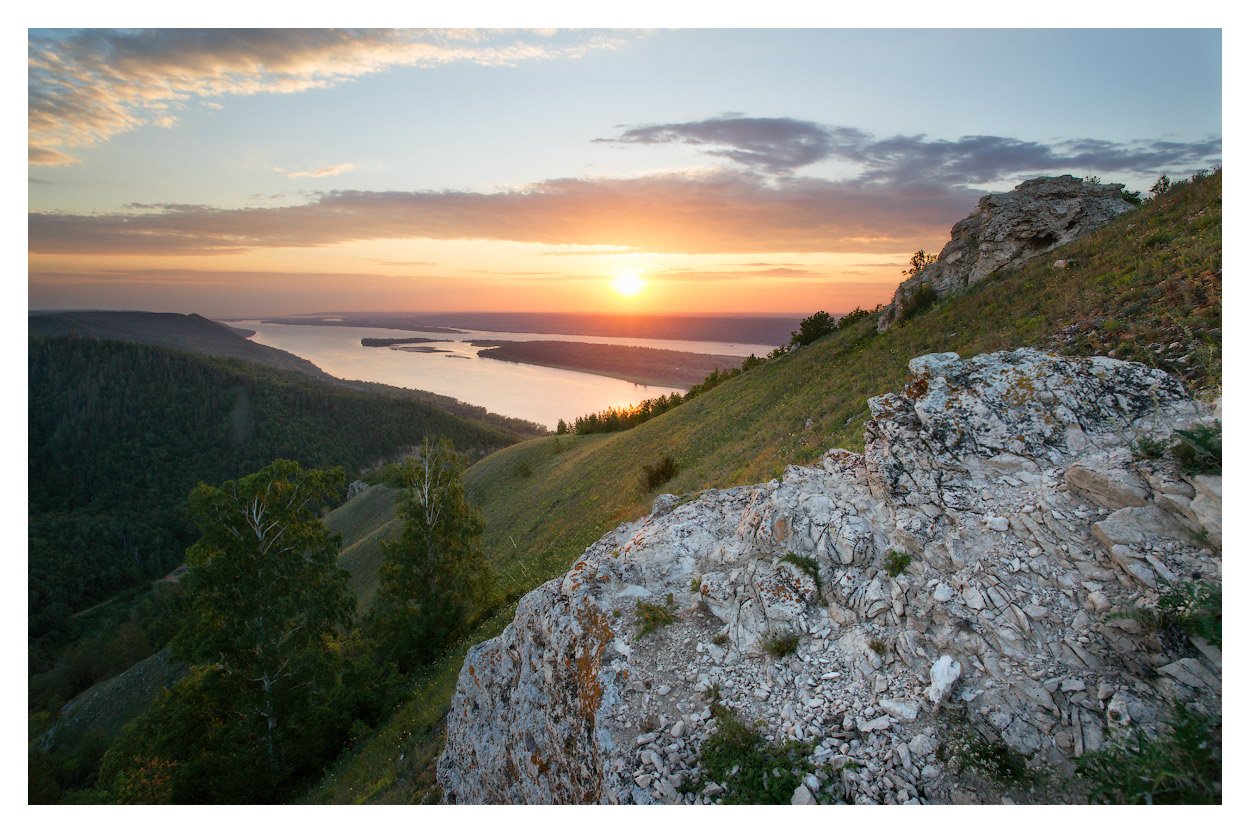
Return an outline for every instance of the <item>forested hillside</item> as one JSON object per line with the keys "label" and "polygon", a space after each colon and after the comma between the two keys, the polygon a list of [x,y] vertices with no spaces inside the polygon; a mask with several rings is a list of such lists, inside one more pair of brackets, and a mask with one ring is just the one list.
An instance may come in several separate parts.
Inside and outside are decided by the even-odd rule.
{"label": "forested hillside", "polygon": [[64,336],[29,338],[29,603],[32,671],[47,663],[50,649],[71,634],[70,614],[141,580],[158,577],[180,562],[192,536],[186,517],[187,494],[199,482],[214,483],[258,470],[277,458],[289,458],[311,467],[343,466],[349,474],[431,437],[449,437],[459,449],[483,451],[509,445],[518,438],[509,432],[453,416],[423,403],[360,392],[238,360],[207,357],[136,344]]}
{"label": "forested hillside", "polygon": [[242,331],[195,314],[160,313],[136,311],[81,311],[34,315],[28,319],[28,334],[34,336],[75,335],[153,345],[204,354],[240,358],[278,369],[292,370],[323,379],[332,378],[311,362],[286,351],[250,341]]}

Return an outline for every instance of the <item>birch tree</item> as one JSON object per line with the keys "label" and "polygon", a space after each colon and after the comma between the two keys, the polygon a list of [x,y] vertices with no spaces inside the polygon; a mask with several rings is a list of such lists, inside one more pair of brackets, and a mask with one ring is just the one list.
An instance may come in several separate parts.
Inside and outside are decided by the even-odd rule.
{"label": "birch tree", "polygon": [[188,573],[182,581],[189,617],[173,644],[176,654],[188,664],[211,667],[219,674],[232,713],[222,719],[245,721],[260,758],[276,781],[290,769],[303,726],[321,693],[333,685],[335,657],[329,646],[336,634],[351,623],[355,602],[347,586],[347,573],[337,567],[339,536],[330,534],[316,513],[325,499],[337,494],[344,479],[341,469],[304,471],[296,462],[279,460],[253,475],[215,487],[201,485],[190,494],[190,513],[202,536],[187,552]]}
{"label": "birch tree", "polygon": [[372,608],[369,629],[381,654],[395,661],[404,673],[437,658],[449,643],[464,633],[475,611],[482,607],[490,580],[479,540],[485,525],[478,510],[466,500],[462,480],[463,462],[446,439],[435,445],[427,440],[419,451],[405,461],[402,470],[405,487],[398,511],[404,525],[399,539],[383,543],[384,559],[379,571],[379,589]]}

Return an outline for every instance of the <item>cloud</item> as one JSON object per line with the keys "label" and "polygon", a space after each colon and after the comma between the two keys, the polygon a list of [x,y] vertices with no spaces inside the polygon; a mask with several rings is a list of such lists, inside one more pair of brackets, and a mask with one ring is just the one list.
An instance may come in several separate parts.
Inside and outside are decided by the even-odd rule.
{"label": "cloud", "polygon": [[347,163],[328,167],[308,171],[291,171],[278,167],[273,168],[275,171],[282,174],[291,179],[304,178],[318,178],[337,175],[346,171],[354,169],[356,165],[352,163]]}
{"label": "cloud", "polygon": [[865,134],[852,128],[829,128],[812,122],[786,118],[721,117],[694,122],[645,126],[628,129],[614,139],[598,139],[594,141],[627,144],[650,144],[679,143],[716,148],[702,152],[772,173],[786,173],[829,157],[837,151],[840,145],[860,140]]}
{"label": "cloud", "polygon": [[1081,173],[1127,173],[1144,174],[1209,167],[1219,162],[1223,142],[1215,136],[1189,142],[1149,140],[1121,143],[1085,138],[1044,143],[997,136],[965,136],[955,140],[931,139],[923,135],[878,138],[858,128],[825,125],[789,118],[756,118],[732,115],[691,122],[632,127],[613,138],[594,141],[624,144],[683,144],[699,147],[704,154],[725,158],[759,172],[787,175],[804,166],[831,159],[851,163],[860,169],[856,179],[865,183],[921,185],[983,184],[1028,174],[1058,171]]}
{"label": "cloud", "polygon": [[438,266],[437,262],[415,261],[408,261],[390,260],[378,258],[363,258],[365,261],[377,263],[381,265],[406,267],[417,266]]}
{"label": "cloud", "polygon": [[31,146],[28,149],[28,161],[29,165],[46,166],[53,166],[73,164],[80,160],[54,149]]}
{"label": "cloud", "polygon": [[678,268],[642,273],[647,280],[679,282],[698,282],[765,278],[828,277],[828,272],[787,268],[777,268],[751,271],[729,270],[702,270]]}
{"label": "cloud", "polygon": [[259,248],[312,247],[379,239],[497,240],[558,245],[616,246],[656,253],[723,253],[852,251],[891,254],[910,249],[917,241],[944,240],[952,223],[970,210],[980,193],[952,187],[916,191],[795,176],[779,182],[751,173],[723,171],[703,174],[672,174],[620,179],[555,179],[503,192],[433,191],[329,191],[301,205],[223,209],[196,205],[132,206],[129,212],[85,215],[35,212],[28,215],[28,239],[30,252],[71,254],[230,254]]}
{"label": "cloud", "polygon": [[[169,29],[136,31],[86,30],[68,34],[32,34],[28,41],[28,123],[31,164],[67,164],[75,160],[54,148],[90,146],[146,124],[174,124],[176,111],[191,100],[263,93],[292,93],[331,86],[400,66],[432,66],[457,62],[504,65],[551,58],[575,58],[594,50],[619,48],[634,35],[618,31],[561,33],[499,32],[489,30],[207,29]],[[221,108],[220,101],[204,100],[203,107]]]}

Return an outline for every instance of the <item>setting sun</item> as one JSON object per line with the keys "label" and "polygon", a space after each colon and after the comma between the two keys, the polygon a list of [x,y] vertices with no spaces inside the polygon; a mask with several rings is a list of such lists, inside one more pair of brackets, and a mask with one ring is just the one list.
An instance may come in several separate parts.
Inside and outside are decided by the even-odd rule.
{"label": "setting sun", "polygon": [[616,277],[613,283],[613,287],[618,294],[627,297],[634,297],[640,293],[645,289],[646,283],[639,274],[631,272],[621,274]]}

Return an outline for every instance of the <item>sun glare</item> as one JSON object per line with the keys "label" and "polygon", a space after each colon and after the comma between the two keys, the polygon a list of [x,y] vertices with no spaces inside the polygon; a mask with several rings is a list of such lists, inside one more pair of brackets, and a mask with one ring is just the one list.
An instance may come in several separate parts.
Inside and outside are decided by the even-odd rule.
{"label": "sun glare", "polygon": [[645,282],[639,274],[634,272],[622,273],[616,277],[613,283],[614,288],[617,293],[625,297],[632,297],[638,295],[645,287]]}

